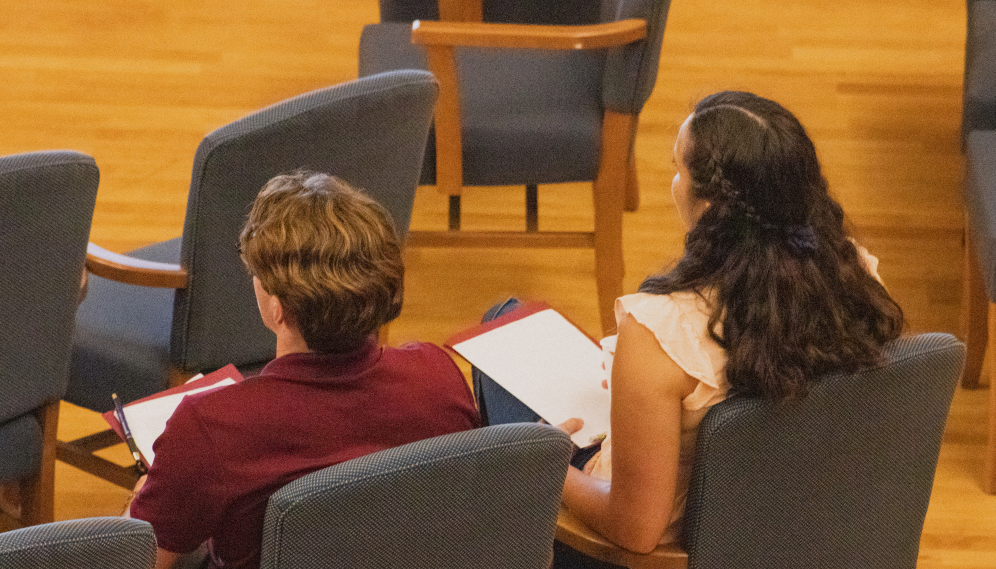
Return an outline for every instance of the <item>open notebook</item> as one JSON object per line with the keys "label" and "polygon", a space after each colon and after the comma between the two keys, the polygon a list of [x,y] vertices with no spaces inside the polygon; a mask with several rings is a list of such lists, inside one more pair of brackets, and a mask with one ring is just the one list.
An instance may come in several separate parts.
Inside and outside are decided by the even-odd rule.
{"label": "open notebook", "polygon": [[492,321],[457,334],[446,342],[447,346],[493,379],[549,423],[556,425],[570,418],[584,419],[584,428],[571,437],[579,447],[586,447],[609,429],[610,401],[609,391],[602,387],[602,381],[609,377],[604,367],[605,356],[599,344],[567,319],[544,303],[529,303]]}

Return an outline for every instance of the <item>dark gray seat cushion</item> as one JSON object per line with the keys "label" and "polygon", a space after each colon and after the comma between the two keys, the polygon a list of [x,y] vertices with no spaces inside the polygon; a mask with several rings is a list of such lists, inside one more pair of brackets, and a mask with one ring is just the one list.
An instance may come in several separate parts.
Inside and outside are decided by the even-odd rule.
{"label": "dark gray seat cushion", "polygon": [[[170,335],[175,292],[171,289],[133,286],[90,275],[88,295],[78,310],[71,366],[74,372],[74,379],[70,384],[64,399],[79,406],[102,412],[113,409],[110,393],[116,393],[127,403],[164,389],[164,370],[168,370],[170,359]],[[131,256],[145,260],[179,264],[181,237],[129,252]]]}
{"label": "dark gray seat cushion", "polygon": [[41,464],[42,440],[41,428],[34,414],[29,413],[13,418],[0,425],[0,481],[17,480],[24,478],[37,471]]}
{"label": "dark gray seat cushion", "polygon": [[[489,50],[461,48],[456,51],[461,94],[463,138],[464,181],[466,185],[502,185],[583,181],[593,180],[597,171],[599,142],[603,109],[601,104],[602,72],[605,60],[605,52],[514,50]],[[389,70],[406,68],[427,69],[423,47],[410,44],[411,23],[386,23],[366,26],[360,39],[360,75],[364,76]],[[421,184],[433,184],[435,175],[435,137],[430,135]]]}

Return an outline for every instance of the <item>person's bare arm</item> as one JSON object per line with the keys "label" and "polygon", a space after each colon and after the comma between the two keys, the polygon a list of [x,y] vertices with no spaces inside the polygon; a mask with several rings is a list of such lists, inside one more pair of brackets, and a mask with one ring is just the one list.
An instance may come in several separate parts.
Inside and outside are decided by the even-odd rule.
{"label": "person's bare arm", "polygon": [[572,467],[568,473],[563,499],[568,508],[583,521],[614,543],[636,552],[649,552],[657,545],[669,522],[676,488],[680,443],[681,400],[694,390],[696,382],[665,353],[651,331],[627,315],[620,324],[618,342],[612,370],[612,482],[599,480]]}

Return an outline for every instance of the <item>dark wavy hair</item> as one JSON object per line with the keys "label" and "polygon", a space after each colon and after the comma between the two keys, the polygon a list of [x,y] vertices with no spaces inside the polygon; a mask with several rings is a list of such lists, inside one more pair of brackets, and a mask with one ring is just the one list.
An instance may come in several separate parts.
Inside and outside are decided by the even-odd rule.
{"label": "dark wavy hair", "polygon": [[726,375],[734,392],[780,399],[799,398],[807,393],[811,383],[827,372],[852,371],[877,363],[883,344],[902,334],[903,311],[882,286],[863,266],[854,242],[845,231],[843,208],[828,194],[828,185],[822,174],[813,143],[798,120],[781,105],[747,92],[720,92],[699,101],[689,122],[683,160],[690,174],[692,198],[708,202],[708,207],[686,237],[684,256],[668,271],[645,279],[639,291],[656,294],[693,290],[713,301],[709,325],[712,336],[728,353]]}
{"label": "dark wavy hair", "polygon": [[358,348],[368,336],[399,315],[402,306],[404,269],[401,244],[389,213],[371,198],[337,177],[309,171],[300,171],[271,179],[257,196],[240,237],[241,258],[251,274],[257,277],[268,294],[275,295],[311,350],[326,353],[342,353]]}

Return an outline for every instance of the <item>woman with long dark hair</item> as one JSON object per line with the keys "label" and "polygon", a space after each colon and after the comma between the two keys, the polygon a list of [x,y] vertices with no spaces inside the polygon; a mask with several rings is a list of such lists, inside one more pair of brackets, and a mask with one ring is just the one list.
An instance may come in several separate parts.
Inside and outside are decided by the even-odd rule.
{"label": "woman with long dark hair", "polygon": [[[688,228],[683,255],[669,270],[645,279],[638,292],[616,301],[617,337],[603,340],[611,373],[611,431],[593,457],[569,470],[563,500],[572,513],[615,544],[640,553],[652,550],[658,543],[678,540],[698,425],[708,409],[734,392],[783,400],[805,397],[813,381],[831,371],[852,371],[877,362],[883,344],[901,335],[904,315],[877,277],[877,260],[846,234],[842,208],[829,194],[813,144],[800,122],[779,104],[746,92],[721,92],[702,99],[679,129],[673,156],[676,172],[671,189],[681,222]],[[573,419],[560,426],[571,433],[581,426]],[[573,552],[559,548],[558,565]]]}
{"label": "woman with long dark hair", "polygon": [[573,513],[616,544],[638,552],[649,551],[662,541],[678,539],[697,427],[708,408],[732,392],[785,400],[804,397],[814,380],[831,371],[851,371],[877,363],[883,344],[901,335],[903,312],[879,281],[876,261],[846,233],[842,208],[829,194],[813,144],[799,121],[779,104],[747,92],[723,92],[703,98],[680,128],[674,150],[675,175],[671,190],[681,220],[688,229],[683,255],[671,269],[645,279],[637,293],[616,300],[618,332],[611,370],[612,408],[611,433],[598,453],[581,468],[570,469],[563,500]]}

